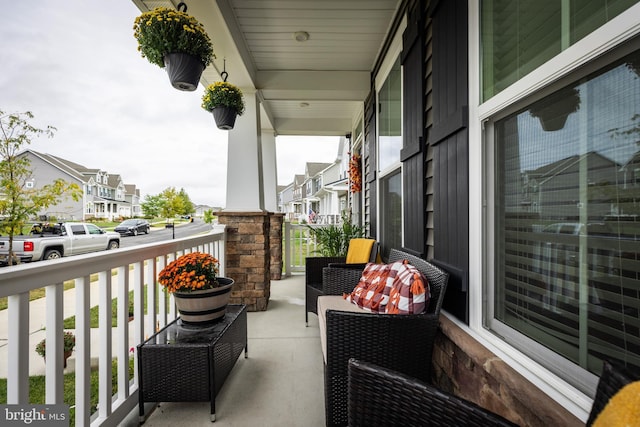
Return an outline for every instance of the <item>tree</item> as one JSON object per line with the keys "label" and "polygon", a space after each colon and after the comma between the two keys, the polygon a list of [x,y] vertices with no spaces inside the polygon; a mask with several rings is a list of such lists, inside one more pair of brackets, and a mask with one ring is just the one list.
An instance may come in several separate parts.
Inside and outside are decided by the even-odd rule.
{"label": "tree", "polygon": [[178,197],[178,193],[174,187],[168,187],[160,195],[164,201],[162,211],[162,215],[167,218],[170,218],[181,214],[183,209],[183,202],[182,198]]}
{"label": "tree", "polygon": [[204,222],[208,224],[212,223],[214,219],[214,214],[212,209],[207,209],[209,210],[204,211]]}
{"label": "tree", "polygon": [[192,214],[195,208],[188,195],[184,189],[180,189],[179,193],[174,187],[168,187],[159,194],[155,195],[146,195],[145,200],[140,204],[145,216],[156,217],[162,216],[168,218],[180,215],[188,215]]}
{"label": "tree", "polygon": [[50,206],[57,204],[67,197],[71,197],[76,201],[82,197],[82,189],[76,184],[59,179],[40,188],[27,188],[27,181],[32,175],[29,158],[21,152],[23,146],[30,144],[32,139],[41,135],[51,138],[56,130],[53,126],[48,126],[44,129],[37,128],[28,122],[35,116],[30,112],[10,114],[0,110],[0,193],[0,213],[2,217],[0,224],[0,232],[8,234],[9,240],[9,265],[14,264],[13,241],[14,236],[20,233],[25,224],[29,219]]}
{"label": "tree", "polygon": [[178,194],[178,197],[182,199],[183,210],[180,213],[184,215],[189,215],[193,214],[195,210],[195,206],[194,205],[190,199],[184,188],[181,188]]}
{"label": "tree", "polygon": [[152,218],[156,218],[160,216],[164,202],[160,194],[156,195],[146,195],[143,202],[141,204],[141,208],[145,217]]}

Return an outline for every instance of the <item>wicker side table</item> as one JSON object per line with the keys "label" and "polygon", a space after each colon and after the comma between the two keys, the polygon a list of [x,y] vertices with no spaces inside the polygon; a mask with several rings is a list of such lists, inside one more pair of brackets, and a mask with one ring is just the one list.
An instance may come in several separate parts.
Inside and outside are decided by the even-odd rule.
{"label": "wicker side table", "polygon": [[140,424],[145,422],[144,402],[188,402],[211,401],[211,421],[215,421],[215,398],[243,350],[247,358],[247,317],[245,305],[229,305],[224,318],[215,323],[200,326],[185,324],[178,318],[138,346],[139,400],[139,408]]}

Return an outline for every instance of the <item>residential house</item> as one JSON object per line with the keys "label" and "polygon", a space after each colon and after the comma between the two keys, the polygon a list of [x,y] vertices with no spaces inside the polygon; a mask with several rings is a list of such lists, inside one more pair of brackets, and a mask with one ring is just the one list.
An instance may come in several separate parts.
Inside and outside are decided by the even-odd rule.
{"label": "residential house", "polygon": [[129,208],[122,217],[142,217],[143,213],[141,207],[141,199],[140,190],[133,184],[125,184],[125,199],[128,203]]}
{"label": "residential house", "polygon": [[[50,183],[56,179],[62,179],[68,182],[77,184],[82,190],[82,197],[77,202],[68,197],[56,205],[51,206],[38,214],[42,218],[51,218],[82,221],[92,218],[103,218],[111,220],[116,220],[122,217],[131,217],[140,213],[139,190],[133,185],[125,185],[120,175],[112,174],[100,169],[92,169],[53,155],[40,153],[33,150],[26,150],[20,154],[29,158],[33,175],[27,183],[27,187],[38,188]],[[127,188],[133,192],[127,194]]]}
{"label": "residential house", "polygon": [[[517,2],[505,0],[400,0],[321,2],[250,2],[227,0],[189,7],[223,51],[227,69],[235,70],[231,79],[244,90],[247,111],[229,134],[227,210],[267,222],[270,201],[277,202],[276,186],[265,186],[275,172],[275,155],[275,135],[350,135],[350,153],[361,155],[362,189],[357,196],[362,220],[369,234],[380,240],[383,257],[395,246],[444,266],[451,274],[441,317],[440,339],[434,359],[434,380],[441,386],[497,410],[523,425],[576,425],[587,419],[603,359],[614,359],[640,368],[640,274],[638,234],[598,236],[546,234],[550,243],[571,246],[571,269],[562,277],[549,273],[543,281],[529,274],[538,260],[527,248],[542,225],[570,221],[579,223],[606,222],[615,230],[622,210],[630,219],[639,214],[637,182],[606,171],[617,180],[599,182],[600,195],[589,189],[597,168],[627,166],[637,152],[640,93],[640,3],[634,0],[595,2]],[[573,157],[576,172],[566,177],[562,191],[543,187],[536,213],[508,205],[530,190],[526,174]],[[604,252],[614,270],[589,263],[590,255],[614,245],[624,250]],[[133,0],[141,10],[174,5],[169,1]],[[220,79],[221,59],[201,77],[204,84]],[[309,172],[309,197],[322,187]],[[594,297],[591,288],[608,289]],[[556,207],[574,206],[574,214]]]}

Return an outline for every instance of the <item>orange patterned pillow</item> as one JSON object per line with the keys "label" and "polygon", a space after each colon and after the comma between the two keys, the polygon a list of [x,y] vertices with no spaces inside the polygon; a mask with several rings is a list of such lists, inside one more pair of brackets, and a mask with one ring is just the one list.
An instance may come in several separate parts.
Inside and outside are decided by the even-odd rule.
{"label": "orange patterned pillow", "polygon": [[382,264],[368,263],[364,269],[358,284],[350,294],[345,294],[344,298],[349,301],[368,311],[379,313],[384,313],[388,298],[388,294],[385,295],[385,290],[390,269],[390,265]]}
{"label": "orange patterned pillow", "polygon": [[406,260],[400,262],[395,262],[391,265],[387,281],[388,288],[385,292],[389,297],[385,312],[389,314],[418,314],[424,312],[430,297],[430,292],[428,283],[426,279],[420,271]]}
{"label": "orange patterned pillow", "polygon": [[423,312],[429,300],[430,295],[428,283],[426,279],[419,270],[405,260],[395,262],[391,264],[380,264],[368,263],[365,268],[358,284],[350,294],[345,294],[343,298],[370,312],[392,314],[415,314]]}

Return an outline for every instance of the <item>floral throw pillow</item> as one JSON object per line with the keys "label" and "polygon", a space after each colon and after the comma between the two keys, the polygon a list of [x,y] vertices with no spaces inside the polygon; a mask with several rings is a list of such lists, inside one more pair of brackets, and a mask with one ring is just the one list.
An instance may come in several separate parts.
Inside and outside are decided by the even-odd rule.
{"label": "floral throw pillow", "polygon": [[382,264],[368,263],[365,267],[358,284],[350,294],[345,294],[344,298],[349,301],[368,311],[379,313],[384,313],[388,298],[388,294],[385,295],[385,290],[390,269],[390,265],[386,264]]}

